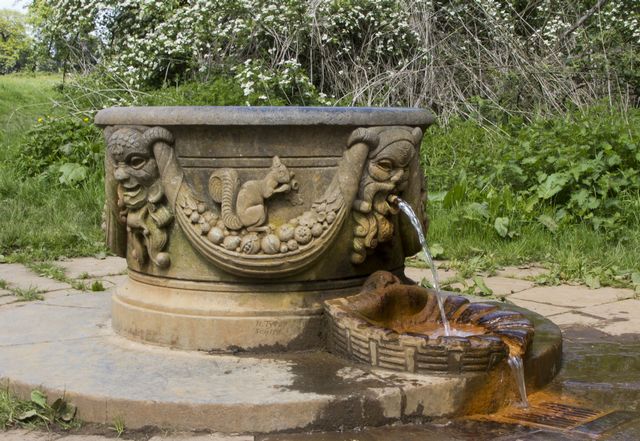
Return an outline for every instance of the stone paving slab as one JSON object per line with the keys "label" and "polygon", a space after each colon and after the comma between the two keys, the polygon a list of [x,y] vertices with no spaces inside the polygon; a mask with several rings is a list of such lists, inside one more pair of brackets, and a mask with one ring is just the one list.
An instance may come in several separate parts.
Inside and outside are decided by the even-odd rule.
{"label": "stone paving slab", "polygon": [[17,297],[13,295],[2,295],[4,296],[0,296],[0,306],[1,306],[14,303],[19,301],[20,299]]}
{"label": "stone paving slab", "polygon": [[[99,435],[62,435],[55,440],[58,441],[105,441],[106,437]],[[115,438],[110,438],[113,439]]]}
{"label": "stone paving slab", "polygon": [[62,282],[37,275],[21,264],[8,264],[0,264],[0,279],[4,280],[14,287],[25,289],[36,288],[38,291],[45,292],[71,288],[69,284]]}
{"label": "stone paving slab", "polygon": [[521,267],[515,266],[508,266],[496,272],[496,276],[500,277],[522,279],[530,279],[539,276],[548,272],[546,268],[540,266],[534,265],[529,266],[525,266]]}
{"label": "stone paving slab", "polygon": [[93,278],[83,279],[82,280],[87,283],[87,286],[91,286],[94,281],[101,281],[106,289],[108,290],[114,287],[119,286],[127,280],[128,276],[126,275],[120,275],[102,276]]}
{"label": "stone paving slab", "polygon": [[[519,292],[534,287],[536,283],[526,280],[495,276],[497,277],[482,277],[487,286],[492,290],[495,296],[504,296]],[[432,282],[432,274],[430,269],[426,268],[420,268],[408,267],[404,269],[406,276],[419,283],[423,277]],[[452,270],[438,269],[437,272],[441,284],[456,277],[458,272]],[[465,286],[460,282],[449,285],[453,289],[465,290]],[[468,286],[473,284],[472,279],[466,279]]]}
{"label": "stone paving slab", "polygon": [[103,259],[99,259],[91,257],[87,257],[75,258],[64,261],[56,262],[57,265],[65,269],[67,277],[75,279],[85,275],[92,278],[105,276],[122,274],[127,268],[126,259],[119,257],[109,256]]}
{"label": "stone paving slab", "polygon": [[[78,296],[89,296],[97,293],[89,290],[84,291],[75,289],[70,289],[68,290],[62,290],[50,292],[43,295],[46,301],[46,305],[51,306],[57,305],[58,301],[62,299],[67,299],[62,306],[66,306],[89,307],[84,302],[81,297],[75,297]],[[93,308],[94,306],[90,306]]]}
{"label": "stone paving slab", "polygon": [[195,435],[191,433],[184,433],[180,434],[171,434],[151,437],[149,441],[254,441],[256,437],[249,435],[235,435],[215,434]]}
{"label": "stone paving slab", "polygon": [[555,317],[559,314],[570,312],[571,310],[570,308],[551,305],[545,303],[541,303],[523,300],[515,298],[509,296],[509,302],[521,307],[523,307],[533,311],[546,317],[550,317],[552,321],[557,324]]}
{"label": "stone paving slab", "polygon": [[[109,305],[110,301],[110,294],[92,295],[81,293],[76,295],[66,296],[61,295],[50,300],[33,302],[22,302],[11,306],[11,313],[5,313],[0,321],[0,348],[15,346],[25,346],[69,339],[93,338],[106,335],[112,335],[112,331],[106,326],[110,319]],[[93,310],[93,314],[87,314],[88,310]],[[44,321],[48,316],[52,319]]]}
{"label": "stone paving slab", "polygon": [[564,326],[577,325],[582,325],[596,327],[599,331],[616,336],[627,334],[636,334],[640,333],[640,300],[634,299],[629,299],[622,301],[600,305],[566,313],[555,315],[551,318],[556,324]]}
{"label": "stone paving slab", "polygon": [[16,430],[0,431],[0,441],[54,441],[60,439],[61,435],[56,434],[42,431],[38,430],[34,430],[14,429]]}
{"label": "stone paving slab", "polygon": [[[498,277],[484,277],[485,282],[498,295],[507,295],[510,302],[550,317],[554,323],[562,326],[585,325],[614,336],[640,333],[640,300],[633,299],[634,291],[606,288],[593,290],[583,286],[564,285],[553,287],[536,287],[532,282],[523,280],[544,273],[545,269],[538,267],[523,268],[509,267],[498,272]],[[24,336],[24,343],[34,349],[41,345],[49,345],[53,343],[51,335],[66,335],[68,322],[65,311],[75,311],[108,308],[109,290],[126,280],[126,275],[119,275],[126,266],[124,259],[110,258],[103,260],[84,258],[55,263],[66,268],[70,277],[78,277],[86,272],[91,277],[86,281],[102,280],[107,291],[96,293],[75,291],[67,284],[36,275],[23,266],[16,264],[0,264],[0,278],[22,288],[34,286],[43,291],[54,291],[46,295],[46,301],[13,303],[2,308],[11,308],[13,320],[0,320],[0,348],[17,343],[6,338],[9,329],[18,323],[33,323],[34,319],[25,314],[24,306],[50,311],[60,318],[60,327],[42,329],[38,326],[32,326]],[[197,434],[186,432],[152,436],[151,441],[215,441],[294,440],[296,435],[266,435],[255,438],[251,436],[208,434]],[[98,435],[68,435],[39,431],[12,430],[0,433],[0,441],[104,441],[110,438]],[[96,339],[92,345],[103,345],[114,337],[107,326],[108,316],[101,323],[85,324],[73,328],[88,342]],[[407,276],[417,281],[424,277],[431,279],[430,269],[407,268]],[[0,290],[0,305],[18,300],[7,290]],[[444,280],[455,276],[455,271],[439,269],[438,273]],[[540,438],[531,433],[514,439],[550,439],[547,432]],[[420,439],[426,435],[435,436],[431,431],[423,430]],[[398,428],[398,435],[407,435],[406,429]],[[379,440],[396,440],[387,434]],[[312,441],[313,437],[303,436],[299,439]],[[100,267],[108,259],[107,269]],[[378,439],[365,436],[363,440]],[[342,438],[325,438],[338,440]],[[448,440],[453,438],[441,437]]]}
{"label": "stone paving slab", "polygon": [[529,289],[535,286],[533,282],[524,280],[501,277],[485,277],[483,279],[486,285],[493,291],[493,295],[498,296],[506,296]]}
{"label": "stone paving slab", "polygon": [[[419,283],[423,278],[427,278],[431,283],[433,280],[431,269],[427,268],[405,267],[405,275],[409,278]],[[449,270],[437,268],[437,272],[440,283],[453,278],[457,276],[457,272],[453,270]]]}
{"label": "stone paving slab", "polygon": [[577,310],[555,315],[551,318],[555,324],[563,328],[563,329],[568,326],[579,325],[590,327],[593,327],[599,323],[604,322],[606,318],[596,316]]}
{"label": "stone paving slab", "polygon": [[634,290],[626,289],[619,289],[607,287],[598,289],[591,289],[585,286],[563,285],[558,286],[544,287],[536,287],[514,294],[509,297],[513,302],[516,299],[572,308],[581,308],[609,303],[634,297]]}

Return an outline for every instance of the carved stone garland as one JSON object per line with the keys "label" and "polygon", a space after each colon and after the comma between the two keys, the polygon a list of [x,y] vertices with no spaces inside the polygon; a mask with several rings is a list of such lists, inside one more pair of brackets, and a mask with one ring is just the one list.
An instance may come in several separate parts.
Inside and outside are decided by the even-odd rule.
{"label": "carved stone garland", "polygon": [[[237,172],[230,168],[216,170],[210,176],[209,193],[216,206],[210,207],[186,182],[172,146],[173,136],[164,128],[127,128],[113,129],[108,140],[108,156],[117,188],[118,220],[126,225],[133,256],[141,266],[149,259],[161,269],[170,266],[170,255],[164,251],[168,240],[167,229],[175,218],[190,242],[199,252],[219,267],[237,275],[263,277],[283,276],[300,271],[315,261],[329,247],[340,231],[350,210],[354,221],[354,232],[352,262],[359,265],[378,244],[392,239],[394,227],[390,217],[398,211],[386,201],[389,195],[401,193],[407,184],[409,163],[413,160],[422,135],[420,128],[398,127],[379,127],[354,130],[348,141],[348,147],[339,163],[335,176],[323,195],[311,205],[310,209],[277,227],[268,223],[267,199],[279,193],[295,196],[299,185],[294,176],[276,155],[266,177],[240,183]],[[108,240],[112,246],[118,241],[117,232],[107,210]]]}

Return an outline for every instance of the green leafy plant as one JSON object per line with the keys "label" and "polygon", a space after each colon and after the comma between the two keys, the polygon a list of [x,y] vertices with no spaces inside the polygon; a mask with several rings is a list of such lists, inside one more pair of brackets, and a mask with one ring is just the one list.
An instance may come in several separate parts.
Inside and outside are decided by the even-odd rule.
{"label": "green leafy plant", "polygon": [[81,291],[86,291],[89,289],[89,285],[83,280],[69,280],[69,282],[72,288]]}
{"label": "green leafy plant", "polygon": [[[640,194],[640,111],[633,110],[626,114],[597,107],[585,113],[575,112],[559,117],[537,120],[530,124],[521,124],[516,120],[502,127],[503,131],[492,135],[471,136],[470,143],[477,139],[492,146],[484,155],[473,154],[473,148],[484,147],[470,145],[462,152],[465,156],[459,164],[458,182],[435,172],[433,182],[451,186],[440,196],[430,199],[431,204],[449,210],[454,222],[473,223],[492,228],[500,238],[513,239],[523,223],[537,222],[553,233],[567,223],[585,222],[605,234],[616,234],[622,225],[637,221],[635,210],[627,202]],[[433,169],[428,145],[438,141],[442,135],[436,130],[435,139],[428,133],[425,150],[425,169]],[[467,136],[469,131],[482,130],[478,124],[474,129],[473,123],[467,122],[453,128],[462,132],[456,136]]]}
{"label": "green leafy plant", "polygon": [[26,142],[22,147],[16,159],[16,167],[24,174],[28,176],[40,176],[53,179],[64,186],[74,186],[86,180],[91,173],[102,173],[103,167],[103,142],[99,130],[91,124],[88,116],[83,119],[69,116],[63,117],[40,117],[37,123],[26,135]]}
{"label": "green leafy plant", "polygon": [[90,290],[94,292],[106,291],[103,283],[99,280],[94,280],[90,286]]}
{"label": "green leafy plant", "polygon": [[49,405],[47,397],[44,393],[38,390],[33,390],[30,395],[30,399],[26,400],[19,399],[14,395],[5,389],[0,391],[0,429],[5,430],[12,427],[22,427],[31,428],[43,426],[47,427],[56,426],[66,430],[77,427],[81,424],[75,418],[76,408],[70,404],[63,398],[58,398]]}

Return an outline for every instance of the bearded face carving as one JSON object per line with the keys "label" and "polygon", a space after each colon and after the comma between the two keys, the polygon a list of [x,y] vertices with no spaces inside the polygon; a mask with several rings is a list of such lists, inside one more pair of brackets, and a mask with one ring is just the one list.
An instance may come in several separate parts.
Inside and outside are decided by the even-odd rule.
{"label": "bearded face carving", "polygon": [[412,129],[408,127],[383,127],[381,128],[359,129],[352,134],[349,144],[352,145],[358,142],[364,142],[370,146],[370,152],[361,179],[357,198],[353,204],[353,217],[355,221],[353,248],[351,259],[352,263],[357,264],[362,263],[368,254],[380,243],[388,241],[393,237],[394,229],[390,216],[398,213],[398,209],[387,201],[390,195],[398,195],[406,188],[408,181],[410,164],[416,155],[416,151],[422,137],[422,131],[418,128]]}
{"label": "bearded face carving", "polygon": [[165,247],[168,238],[165,228],[173,221],[173,215],[167,206],[157,164],[152,151],[154,142],[162,141],[171,142],[171,133],[163,134],[166,139],[158,138],[158,129],[151,129],[143,132],[130,128],[121,128],[114,132],[109,139],[107,149],[108,157],[112,164],[114,178],[118,184],[118,205],[120,209],[121,222],[126,223],[129,238],[133,247],[132,256],[141,266],[149,259],[160,268],[169,267],[170,261],[168,253],[161,252]]}

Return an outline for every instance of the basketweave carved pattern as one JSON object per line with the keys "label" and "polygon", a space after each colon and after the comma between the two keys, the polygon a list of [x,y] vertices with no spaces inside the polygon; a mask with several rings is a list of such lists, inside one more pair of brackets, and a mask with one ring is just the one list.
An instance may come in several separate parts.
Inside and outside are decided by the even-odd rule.
{"label": "basketweave carved pattern", "polygon": [[[362,300],[362,294],[372,296],[365,283],[364,293],[356,296],[335,299],[325,302],[325,312],[328,322],[328,347],[332,353],[353,361],[395,371],[415,373],[448,373],[485,372],[491,370],[509,354],[509,347],[504,341],[509,341],[510,345],[522,353],[526,351],[533,334],[533,324],[518,312],[501,310],[495,305],[477,303],[473,304],[461,296],[450,296],[445,303],[448,318],[454,323],[471,323],[484,328],[486,333],[467,337],[453,336],[440,336],[432,338],[426,335],[412,334],[400,334],[390,329],[373,324],[352,308]],[[433,294],[421,288],[410,286],[411,291],[421,290],[426,297]],[[406,288],[410,285],[399,285]]]}

